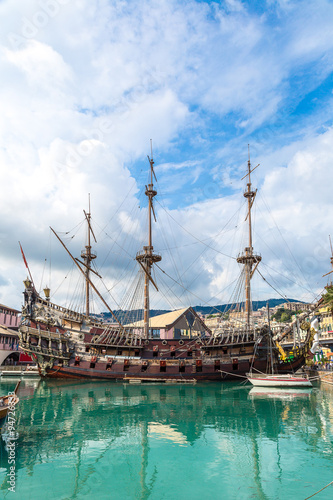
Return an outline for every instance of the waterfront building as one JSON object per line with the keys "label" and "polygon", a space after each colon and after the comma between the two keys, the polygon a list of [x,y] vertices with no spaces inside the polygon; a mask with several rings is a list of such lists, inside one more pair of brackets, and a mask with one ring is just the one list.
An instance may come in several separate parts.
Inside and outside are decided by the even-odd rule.
{"label": "waterfront building", "polygon": [[[182,339],[205,336],[206,333],[211,333],[211,331],[205,324],[193,309],[192,307],[182,309],[159,315],[149,318],[149,330],[152,338],[171,339]],[[130,326],[138,329],[142,328],[143,320],[125,326]]]}
{"label": "waterfront building", "polygon": [[18,333],[17,333],[20,322],[20,311],[6,306],[0,303],[0,365],[7,364],[32,363],[31,357],[24,353],[19,349],[18,338]]}

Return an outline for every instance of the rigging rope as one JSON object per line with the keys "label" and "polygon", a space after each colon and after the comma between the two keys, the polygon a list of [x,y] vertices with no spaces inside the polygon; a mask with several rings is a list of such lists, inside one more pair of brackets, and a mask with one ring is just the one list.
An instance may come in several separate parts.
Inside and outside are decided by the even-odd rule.
{"label": "rigging rope", "polygon": [[[221,311],[214,306],[213,306],[189,290],[187,289],[188,292],[195,297],[208,306],[215,310],[219,313],[221,313]],[[158,269],[175,283],[180,286],[180,287],[185,288],[184,286],[179,283],[173,278],[156,263],[157,264],[155,264]],[[234,280],[234,282],[230,284],[225,288],[227,288],[237,280]]]}
{"label": "rigging rope", "polygon": [[[200,243],[220,254],[231,259],[236,260],[237,260],[237,258],[224,253],[207,244],[206,244],[204,240],[201,240],[195,236],[189,231],[180,224],[160,203],[159,203],[157,199],[156,201],[171,219],[180,227],[187,233]],[[234,214],[231,219],[228,222],[234,217]]]}

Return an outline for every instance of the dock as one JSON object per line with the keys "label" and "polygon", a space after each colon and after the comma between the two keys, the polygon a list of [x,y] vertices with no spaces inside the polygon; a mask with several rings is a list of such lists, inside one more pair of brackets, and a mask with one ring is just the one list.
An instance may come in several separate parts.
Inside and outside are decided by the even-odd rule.
{"label": "dock", "polygon": [[320,371],[317,373],[319,374],[320,382],[323,383],[330,385],[333,385],[333,373],[329,373]]}
{"label": "dock", "polygon": [[22,377],[26,378],[35,377],[40,377],[40,375],[38,369],[34,368],[27,369],[27,367],[25,366],[0,366],[0,376],[3,377]]}

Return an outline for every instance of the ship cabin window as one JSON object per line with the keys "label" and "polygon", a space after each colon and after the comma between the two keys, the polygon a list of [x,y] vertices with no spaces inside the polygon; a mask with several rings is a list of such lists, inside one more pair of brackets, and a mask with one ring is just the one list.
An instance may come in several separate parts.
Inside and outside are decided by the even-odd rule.
{"label": "ship cabin window", "polygon": [[151,332],[152,338],[160,338],[160,329],[152,329]]}
{"label": "ship cabin window", "polygon": [[215,360],[214,365],[214,371],[219,371],[220,369],[220,360]]}
{"label": "ship cabin window", "polygon": [[134,353],[134,354],[137,358],[140,354],[140,351],[139,350],[135,350]]}
{"label": "ship cabin window", "polygon": [[192,349],[189,349],[187,352],[187,356],[190,357],[192,357],[193,353]]}
{"label": "ship cabin window", "polygon": [[233,360],[233,365],[232,363],[233,371],[239,370],[238,369],[238,360]]}
{"label": "ship cabin window", "polygon": [[86,352],[88,353],[90,350],[90,346],[86,346],[85,351]]}
{"label": "ship cabin window", "polygon": [[122,355],[122,350],[121,349],[117,349],[117,355]]}
{"label": "ship cabin window", "polygon": [[147,370],[148,366],[148,362],[146,361],[145,360],[142,364],[141,368],[141,372],[145,372]]}
{"label": "ship cabin window", "polygon": [[227,354],[228,349],[226,348],[228,347],[223,347],[222,350],[223,354]]}
{"label": "ship cabin window", "polygon": [[190,333],[189,330],[185,329],[181,329],[180,332],[181,337],[190,337]]}
{"label": "ship cabin window", "polygon": [[185,372],[185,364],[182,360],[182,362],[180,362],[179,368],[179,372]]}

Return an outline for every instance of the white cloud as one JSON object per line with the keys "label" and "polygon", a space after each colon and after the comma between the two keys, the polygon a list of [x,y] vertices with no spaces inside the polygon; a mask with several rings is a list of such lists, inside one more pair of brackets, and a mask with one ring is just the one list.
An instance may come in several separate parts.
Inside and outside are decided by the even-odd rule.
{"label": "white cloud", "polygon": [[[139,221],[136,227],[144,228],[140,190],[145,183],[146,161],[151,137],[161,190],[168,196],[167,203],[176,219],[199,239],[212,238],[213,246],[230,255],[236,251],[236,241],[231,236],[231,224],[226,234],[227,244],[217,234],[242,202],[239,179],[245,165],[239,158],[239,140],[246,154],[246,135],[273,121],[283,111],[286,101],[294,110],[300,100],[324,81],[331,68],[332,53],[330,3],[323,0],[315,3],[273,2],[264,14],[255,12],[247,2],[228,1],[225,6],[207,2],[164,0],[99,2],[54,0],[54,11],[47,9],[47,2],[15,0],[0,3],[0,11],[5,27],[0,38],[1,97],[0,102],[0,167],[2,183],[0,236],[1,242],[0,301],[18,307],[21,295],[20,284],[25,272],[18,264],[20,257],[17,241],[21,240],[37,273],[41,276],[48,240],[49,225],[62,232],[72,228],[80,221],[90,193],[94,217],[118,244],[117,251],[129,242],[119,235],[128,221]],[[273,127],[267,139],[268,147],[265,155],[259,147],[261,168],[258,179],[275,219],[288,239],[297,259],[305,264],[310,279],[324,271],[324,242],[330,231],[330,196],[332,148],[332,130],[317,131],[332,110],[327,102],[312,125],[308,126],[314,115],[306,114],[292,130],[283,130],[283,144],[277,144]],[[192,267],[184,278],[198,296],[203,295],[205,300],[219,294],[228,279],[233,280],[234,270],[228,271],[224,256],[209,249],[202,254],[200,243],[179,229],[166,229],[166,238],[180,248],[177,262],[187,268],[191,259],[196,260],[200,279],[195,280]],[[134,238],[130,246],[133,258],[143,243],[132,225],[125,232]],[[54,262],[59,283],[66,256],[54,248]],[[257,211],[257,225],[266,231],[267,244],[275,245],[272,231]],[[117,267],[123,272],[127,264],[124,256],[109,263],[109,270],[116,275]],[[156,204],[159,218],[170,228],[161,208]],[[78,252],[81,244],[76,237],[72,242]],[[164,242],[156,237],[156,247],[164,248]],[[314,232],[319,245],[312,249]],[[229,194],[231,185],[238,196]],[[297,288],[289,287],[290,292],[297,294]]]}

